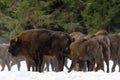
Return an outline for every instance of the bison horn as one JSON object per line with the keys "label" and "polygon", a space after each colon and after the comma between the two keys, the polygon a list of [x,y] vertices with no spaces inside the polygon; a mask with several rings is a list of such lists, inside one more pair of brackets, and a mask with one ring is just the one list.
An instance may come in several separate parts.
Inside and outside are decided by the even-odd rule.
{"label": "bison horn", "polygon": [[15,39],[16,43],[18,41],[18,37],[16,37]]}

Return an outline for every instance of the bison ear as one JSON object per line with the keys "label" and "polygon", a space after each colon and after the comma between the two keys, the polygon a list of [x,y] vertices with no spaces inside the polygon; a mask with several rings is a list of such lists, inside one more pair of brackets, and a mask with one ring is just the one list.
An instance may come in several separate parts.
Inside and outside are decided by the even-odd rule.
{"label": "bison ear", "polygon": [[18,41],[18,37],[17,37],[14,39],[16,43]]}

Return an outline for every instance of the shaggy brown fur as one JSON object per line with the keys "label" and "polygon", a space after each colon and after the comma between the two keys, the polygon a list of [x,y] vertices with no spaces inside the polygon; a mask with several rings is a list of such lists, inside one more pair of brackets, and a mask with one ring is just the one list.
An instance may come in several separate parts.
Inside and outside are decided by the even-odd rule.
{"label": "shaggy brown fur", "polygon": [[[86,66],[87,68],[86,63],[86,61],[79,60],[78,62],[77,60],[77,63],[75,67],[73,69],[77,71],[86,71]],[[84,34],[80,32],[72,32],[71,34],[70,32],[70,36],[74,39],[74,43],[75,42],[78,40],[84,39],[82,38],[85,37],[85,34]]]}
{"label": "shaggy brown fur", "polygon": [[77,39],[82,38],[80,37],[84,36],[84,34],[80,32],[74,32],[70,33],[70,36],[76,40]]}
{"label": "shaggy brown fur", "polygon": [[96,36],[101,35],[108,35],[109,33],[105,30],[99,30],[101,31],[97,31],[94,35],[98,35]]}
{"label": "shaggy brown fur", "polygon": [[116,65],[118,64],[119,68],[119,73],[120,71],[120,35],[118,34],[109,34],[108,36],[110,40],[110,50],[111,54],[110,52],[110,58],[113,62],[112,70],[110,71],[114,72],[115,70]]}
{"label": "shaggy brown fur", "polygon": [[57,57],[59,66],[59,71],[62,71],[63,70],[64,60],[64,53],[63,53],[66,48],[71,44],[72,40],[71,38],[67,33],[58,31],[53,31],[45,29],[31,29],[33,30],[28,30],[21,33],[15,38],[10,41],[10,43],[9,52],[14,56],[23,56],[28,60],[33,60],[35,62],[36,66],[36,71],[42,72],[41,71],[41,67],[43,60],[43,56],[46,55],[52,55],[50,56],[55,55]]}
{"label": "shaggy brown fur", "polygon": [[103,55],[101,51],[102,51],[102,49],[101,45],[99,45],[98,41],[95,39],[92,38],[87,40],[85,39],[79,39],[77,40],[72,43],[71,42],[70,48],[71,52],[69,56],[69,57],[72,61],[72,62],[69,72],[70,72],[77,62],[81,60],[83,61],[87,61],[91,64],[88,65],[89,69],[89,71],[92,70],[93,66],[95,63],[96,62],[98,66],[97,65],[96,71],[99,69],[105,70],[103,68]]}
{"label": "shaggy brown fur", "polygon": [[103,52],[102,50],[104,58],[104,59],[106,63],[107,67],[107,72],[109,72],[109,67],[110,53],[110,41],[108,37],[108,32],[104,30],[101,30],[99,31],[94,34],[94,39],[95,37],[96,41],[97,39],[101,46],[102,44],[103,47]]}
{"label": "shaggy brown fur", "polygon": [[[115,71],[115,68],[118,63],[118,66],[120,67],[120,46],[119,45],[120,45],[120,34],[118,33],[118,34],[107,34],[107,32],[105,31],[102,32],[102,31],[97,32],[95,35],[101,35],[101,34],[105,36],[106,35],[106,37],[105,38],[103,38],[103,41],[105,41],[108,45],[110,47],[110,55],[107,56],[110,56],[110,58],[113,61],[113,65],[111,70],[113,72]],[[120,71],[120,68],[119,68],[119,71]],[[107,55],[107,54],[106,55]],[[106,57],[107,58],[107,57]],[[109,57],[108,58],[109,58]],[[107,61],[108,62],[108,61]],[[107,71],[108,71],[108,70]]]}

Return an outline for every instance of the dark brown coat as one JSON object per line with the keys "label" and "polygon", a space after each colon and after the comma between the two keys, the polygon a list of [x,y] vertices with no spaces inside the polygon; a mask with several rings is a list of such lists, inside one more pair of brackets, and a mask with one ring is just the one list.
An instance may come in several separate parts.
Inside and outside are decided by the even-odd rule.
{"label": "dark brown coat", "polygon": [[10,41],[10,43],[9,52],[14,56],[23,56],[27,59],[30,60],[34,60],[34,61],[36,65],[36,71],[40,71],[41,73],[41,67],[43,60],[43,56],[46,55],[52,55],[50,56],[55,55],[57,57],[59,65],[59,71],[62,71],[63,70],[64,58],[64,54],[65,54],[64,52],[67,47],[71,44],[72,40],[70,36],[66,33],[65,32],[55,31],[44,29],[31,29],[33,30],[28,30],[21,33],[15,38]]}
{"label": "dark brown coat", "polygon": [[108,36],[110,40],[110,58],[113,62],[112,70],[110,71],[114,72],[115,70],[116,65],[118,64],[119,68],[119,73],[120,71],[120,35],[118,34],[109,34]]}
{"label": "dark brown coat", "polygon": [[98,39],[99,44],[102,45],[103,49],[102,51],[103,53],[104,59],[106,63],[107,68],[107,72],[109,72],[109,67],[110,53],[110,39],[108,37],[109,32],[108,34],[108,32],[104,30],[101,30],[95,33],[93,39],[94,37],[97,41]]}

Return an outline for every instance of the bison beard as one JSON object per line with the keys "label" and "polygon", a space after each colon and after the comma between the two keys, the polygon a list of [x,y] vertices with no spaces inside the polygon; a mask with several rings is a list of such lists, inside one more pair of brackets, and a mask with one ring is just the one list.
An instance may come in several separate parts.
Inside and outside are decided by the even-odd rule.
{"label": "bison beard", "polygon": [[63,70],[64,60],[64,56],[63,52],[65,52],[65,49],[71,44],[72,40],[70,36],[66,33],[65,32],[55,31],[44,29],[31,29],[33,30],[28,30],[21,33],[15,38],[10,41],[9,52],[14,56],[22,56],[26,58],[26,60],[34,60],[34,61],[36,65],[36,71],[42,72],[41,71],[41,67],[43,60],[43,56],[46,55],[54,55],[56,56],[58,61],[59,67],[58,66],[59,71],[62,71]]}

